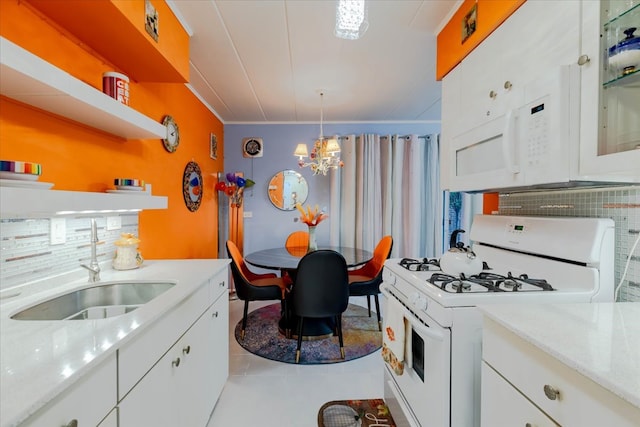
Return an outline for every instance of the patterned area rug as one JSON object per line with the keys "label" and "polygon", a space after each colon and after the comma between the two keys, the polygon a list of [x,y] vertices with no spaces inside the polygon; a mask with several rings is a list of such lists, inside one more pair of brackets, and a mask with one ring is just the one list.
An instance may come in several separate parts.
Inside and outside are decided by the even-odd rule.
{"label": "patterned area rug", "polygon": [[333,401],[325,403],[319,410],[318,415],[318,427],[395,427],[396,425],[388,408],[383,399],[370,399],[368,400],[355,400]]}
{"label": "patterned area rug", "polygon": [[[345,359],[340,358],[338,336],[312,341],[303,341],[301,351],[300,364],[319,364],[338,363],[356,359],[372,353],[381,348],[382,342],[382,334],[378,329],[377,318],[374,312],[369,318],[367,309],[350,303],[347,310],[342,316]],[[235,332],[236,341],[249,352],[265,358],[287,363],[295,363],[295,354],[297,343],[295,339],[287,339],[278,330],[278,321],[280,317],[280,302],[249,312],[244,340],[240,340],[241,321],[236,325]]]}

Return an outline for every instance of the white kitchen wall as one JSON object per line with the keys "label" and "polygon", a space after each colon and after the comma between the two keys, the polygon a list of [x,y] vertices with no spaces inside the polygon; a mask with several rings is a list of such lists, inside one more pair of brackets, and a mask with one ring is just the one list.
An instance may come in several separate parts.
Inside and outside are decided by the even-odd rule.
{"label": "white kitchen wall", "polygon": [[[90,217],[64,217],[66,229],[65,238],[66,242],[62,244],[50,244],[50,230],[51,222],[49,218],[39,219],[0,219],[0,290],[5,290],[25,283],[77,269],[83,264],[88,264],[91,256],[90,235]],[[138,214],[120,215],[121,229],[106,230],[106,217],[97,217],[98,235],[97,257],[99,262],[112,259],[115,254],[114,242],[120,238],[121,233],[132,233],[138,236]]]}
{"label": "white kitchen wall", "polygon": [[[571,190],[500,194],[499,203],[499,213],[505,215],[591,217],[612,218],[615,222],[615,285],[619,284],[632,247],[640,232],[640,187],[636,186],[593,189],[577,189]],[[640,244],[629,261],[628,271],[620,289],[618,301],[640,301]]]}

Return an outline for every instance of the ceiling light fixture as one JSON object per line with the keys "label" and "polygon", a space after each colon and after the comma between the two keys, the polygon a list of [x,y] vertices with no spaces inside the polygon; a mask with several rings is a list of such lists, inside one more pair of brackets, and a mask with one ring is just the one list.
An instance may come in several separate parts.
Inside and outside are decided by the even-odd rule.
{"label": "ceiling light fixture", "polygon": [[349,40],[357,40],[365,33],[368,27],[368,20],[367,5],[364,0],[338,0],[336,8],[336,17],[335,34],[337,37]]}
{"label": "ceiling light fixture", "polygon": [[[307,147],[305,143],[298,144],[293,155],[299,157],[298,165],[302,168],[305,167],[310,167],[314,175],[322,174],[326,175],[329,170],[338,168],[344,165],[340,158],[340,154],[341,150],[337,139],[333,138],[324,138],[323,133],[323,93],[320,91],[321,103],[320,128],[320,137],[315,141],[310,156]],[[309,157],[309,162],[304,161],[304,157]]]}

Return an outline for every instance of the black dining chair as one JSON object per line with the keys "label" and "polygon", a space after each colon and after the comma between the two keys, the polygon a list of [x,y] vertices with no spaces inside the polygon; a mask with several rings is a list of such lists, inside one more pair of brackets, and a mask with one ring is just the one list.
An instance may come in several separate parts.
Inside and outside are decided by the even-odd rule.
{"label": "black dining chair", "polygon": [[350,296],[366,296],[368,308],[369,318],[371,315],[371,304],[370,297],[373,296],[375,301],[379,330],[382,331],[382,325],[379,302],[380,286],[382,282],[382,273],[385,261],[391,255],[393,244],[392,236],[386,235],[379,241],[374,250],[372,259],[361,267],[348,272],[349,276],[349,284]]}
{"label": "black dining chair", "polygon": [[341,358],[345,359],[342,330],[342,313],[347,309],[349,301],[349,287],[347,267],[344,257],[337,252],[330,250],[317,250],[307,254],[300,260],[295,281],[291,293],[291,303],[294,314],[298,316],[297,339],[297,346],[295,362],[299,363],[302,343],[304,318],[330,318],[334,319],[339,341]]}
{"label": "black dining chair", "polygon": [[[287,280],[272,273],[260,274],[255,273],[249,270],[239,249],[231,240],[226,241],[227,252],[232,261],[231,266],[236,293],[238,298],[244,301],[244,307],[240,339],[244,339],[248,313],[249,301],[280,300],[282,305],[282,311],[286,317],[287,311],[287,306],[286,301],[288,284]],[[288,331],[285,332],[289,335]]]}

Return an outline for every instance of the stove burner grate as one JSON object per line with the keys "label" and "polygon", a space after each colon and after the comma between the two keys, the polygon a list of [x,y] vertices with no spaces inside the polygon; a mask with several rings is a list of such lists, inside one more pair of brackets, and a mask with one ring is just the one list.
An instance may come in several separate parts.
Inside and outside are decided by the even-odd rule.
{"label": "stove burner grate", "polygon": [[420,260],[408,258],[404,258],[400,260],[399,265],[410,271],[427,271],[436,270],[440,268],[439,264],[439,260],[435,259],[431,259],[423,258]]}
{"label": "stove burner grate", "polygon": [[483,272],[471,277],[494,281],[497,287],[502,284],[508,289],[515,292],[522,288],[523,283],[524,284],[535,286],[544,291],[551,291],[556,290],[544,279],[535,279],[529,278],[527,274],[522,274],[516,277],[509,271],[507,276],[498,275],[498,274]]}
{"label": "stove burner grate", "polygon": [[456,293],[470,292],[472,284],[477,284],[483,286],[489,292],[504,292],[504,290],[496,286],[492,280],[475,276],[466,277],[463,273],[458,277],[446,274],[438,273],[434,273],[427,281],[445,291],[452,292],[446,289],[449,284]]}

